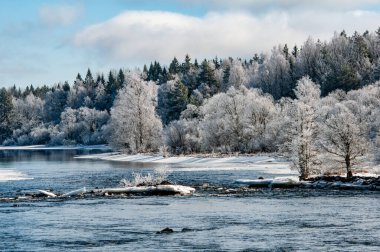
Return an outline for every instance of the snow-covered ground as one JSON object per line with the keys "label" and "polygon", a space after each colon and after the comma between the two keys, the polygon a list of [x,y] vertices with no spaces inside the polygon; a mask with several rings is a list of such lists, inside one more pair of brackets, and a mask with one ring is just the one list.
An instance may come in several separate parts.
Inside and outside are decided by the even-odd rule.
{"label": "snow-covered ground", "polygon": [[11,181],[18,180],[22,180],[33,179],[29,177],[28,177],[24,174],[22,172],[11,169],[0,169],[0,182]]}
{"label": "snow-covered ground", "polygon": [[84,159],[101,160],[123,162],[144,163],[167,164],[177,164],[182,166],[180,170],[182,172],[202,171],[229,170],[252,170],[261,171],[267,173],[286,175],[292,174],[297,175],[297,172],[290,169],[289,162],[279,161],[272,157],[268,156],[241,156],[219,157],[181,156],[169,157],[165,158],[159,155],[150,155],[140,154],[132,155],[116,153],[103,153],[99,154],[77,156],[78,159]]}
{"label": "snow-covered ground", "polygon": [[109,149],[109,147],[105,145],[79,145],[59,146],[55,146],[37,145],[30,145],[26,146],[0,146],[0,150],[71,150],[90,149],[98,149],[105,150]]}
{"label": "snow-covered ground", "polygon": [[269,163],[280,164],[278,163],[284,164],[284,162],[278,162],[275,158],[267,156],[241,156],[219,157],[208,157],[186,156],[164,157],[160,155],[150,155],[138,154],[134,155],[115,153],[101,153],[103,154],[85,155],[76,157],[76,158],[87,159],[92,159],[114,161],[134,162],[143,163],[152,163],[175,164],[214,164],[231,163],[250,164]]}

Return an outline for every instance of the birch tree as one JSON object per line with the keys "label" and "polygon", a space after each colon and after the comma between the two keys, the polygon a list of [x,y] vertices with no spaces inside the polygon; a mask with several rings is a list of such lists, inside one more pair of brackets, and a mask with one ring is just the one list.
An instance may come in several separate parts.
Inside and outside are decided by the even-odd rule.
{"label": "birch tree", "polygon": [[111,110],[111,117],[110,128],[111,134],[109,142],[112,146],[136,153],[137,152],[144,152],[157,150],[161,144],[161,138],[162,124],[155,111],[157,93],[157,89],[154,82],[147,82],[142,80],[138,73],[132,72],[126,76],[126,86],[122,89],[120,91],[115,101],[114,106]]}
{"label": "birch tree", "polygon": [[317,123],[317,113],[318,103],[320,96],[320,88],[308,77],[304,77],[297,82],[296,90],[294,90],[296,98],[290,107],[290,116],[292,119],[289,130],[290,135],[289,140],[282,149],[292,162],[292,167],[299,171],[301,179],[306,179],[319,165],[317,145],[316,147]]}
{"label": "birch tree", "polygon": [[369,141],[365,123],[360,123],[357,117],[342,103],[338,103],[327,113],[325,122],[322,126],[320,144],[330,160],[338,164],[342,164],[346,171],[347,177],[348,178],[352,177],[353,173],[352,172],[353,167],[358,163],[359,159],[368,153],[370,143]]}

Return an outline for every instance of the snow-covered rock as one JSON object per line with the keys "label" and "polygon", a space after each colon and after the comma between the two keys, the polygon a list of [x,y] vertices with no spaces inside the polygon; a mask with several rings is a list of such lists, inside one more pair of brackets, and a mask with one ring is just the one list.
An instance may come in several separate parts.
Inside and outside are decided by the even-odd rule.
{"label": "snow-covered rock", "polygon": [[136,186],[130,187],[110,188],[100,189],[94,190],[94,192],[101,193],[106,194],[104,193],[111,194],[118,194],[122,193],[131,194],[138,194],[161,195],[173,195],[177,194],[184,195],[190,195],[194,193],[195,189],[191,187],[179,185],[159,185],[155,186]]}
{"label": "snow-covered rock", "polygon": [[270,188],[286,187],[284,188],[298,186],[300,183],[298,177],[275,177],[277,178],[265,179],[256,179],[252,180],[246,179],[240,179],[235,181],[235,183],[241,184],[248,185],[251,187],[272,187]]}

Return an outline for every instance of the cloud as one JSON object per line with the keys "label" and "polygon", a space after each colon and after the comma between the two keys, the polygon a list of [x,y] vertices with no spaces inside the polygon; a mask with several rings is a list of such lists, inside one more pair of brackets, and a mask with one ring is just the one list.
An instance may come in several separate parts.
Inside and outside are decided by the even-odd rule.
{"label": "cloud", "polygon": [[286,10],[311,8],[315,10],[316,9],[325,9],[329,10],[334,9],[343,10],[347,10],[355,8],[361,8],[367,6],[375,6],[379,4],[379,0],[320,0],[316,1],[294,0],[233,0],[235,1],[227,0],[210,0],[206,2],[203,0],[181,0],[183,3],[199,5],[200,4],[206,5],[213,8],[244,9],[249,9],[253,11],[260,11],[273,9],[277,9]]}
{"label": "cloud", "polygon": [[41,7],[39,11],[39,16],[41,21],[44,25],[51,26],[66,26],[71,24],[75,22],[82,13],[83,11],[83,6],[79,5],[57,5],[53,6],[48,5]]}
{"label": "cloud", "polygon": [[351,34],[355,29],[363,33],[366,29],[375,30],[380,22],[380,13],[359,10],[342,12],[334,11],[302,11],[292,13],[281,11],[271,11],[263,15],[258,16],[248,12],[210,12],[204,16],[198,17],[169,12],[153,11],[127,11],[107,21],[90,26],[75,35],[74,43],[77,47],[94,49],[107,59],[134,62],[145,62],[153,60],[158,60],[167,62],[175,56],[182,58],[187,53],[199,59],[216,56],[225,57],[229,56],[236,57],[250,57],[257,52],[268,51],[277,44],[301,45],[310,35],[323,40],[330,38],[334,31],[340,31],[344,29]]}

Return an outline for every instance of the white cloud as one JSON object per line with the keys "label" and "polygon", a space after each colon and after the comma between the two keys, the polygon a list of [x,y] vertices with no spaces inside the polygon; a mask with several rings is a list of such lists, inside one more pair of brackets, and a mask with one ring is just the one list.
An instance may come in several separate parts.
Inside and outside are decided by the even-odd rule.
{"label": "white cloud", "polygon": [[333,11],[306,11],[286,12],[272,11],[259,16],[246,12],[211,12],[202,17],[196,17],[176,13],[155,11],[127,11],[105,22],[90,26],[76,34],[74,41],[75,46],[96,49],[104,56],[112,60],[125,60],[131,63],[158,60],[167,62],[175,56],[182,58],[187,53],[199,59],[216,56],[249,57],[257,52],[268,51],[275,45],[288,43],[290,45],[303,43],[309,35],[324,40],[330,38],[334,31],[346,30],[349,35],[354,31],[375,30],[380,22],[380,13],[356,10],[343,12]]}
{"label": "white cloud", "polygon": [[222,8],[235,9],[248,8],[251,10],[258,11],[272,9],[279,9],[283,10],[311,8],[314,9],[325,9],[329,10],[333,9],[346,10],[354,8],[361,8],[364,6],[374,6],[379,4],[379,0],[320,0],[316,1],[308,0],[232,0],[211,0],[207,1],[201,0],[180,0],[184,3],[191,4],[201,4],[210,6],[214,8]]}
{"label": "white cloud", "polygon": [[42,23],[48,26],[66,26],[71,24],[76,21],[78,17],[82,14],[83,10],[83,6],[79,5],[61,5],[51,6],[46,5],[46,6],[41,7],[39,11],[39,16]]}

